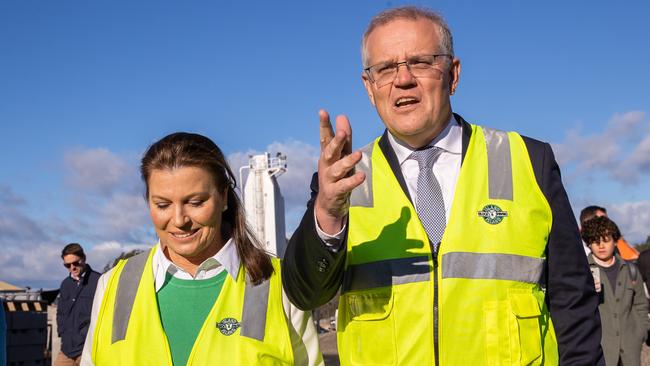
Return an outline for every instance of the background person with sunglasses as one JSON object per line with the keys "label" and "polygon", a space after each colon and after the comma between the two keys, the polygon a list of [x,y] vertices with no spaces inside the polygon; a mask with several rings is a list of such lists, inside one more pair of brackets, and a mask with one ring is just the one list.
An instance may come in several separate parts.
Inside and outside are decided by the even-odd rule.
{"label": "background person with sunglasses", "polygon": [[84,343],[90,322],[93,299],[100,274],[92,269],[86,262],[86,256],[80,244],[76,243],[70,243],[63,248],[61,256],[63,260],[63,264],[71,274],[62,281],[60,288],[60,296],[57,311],[57,320],[58,334],[61,339],[61,349],[55,361],[54,366],[79,365]]}

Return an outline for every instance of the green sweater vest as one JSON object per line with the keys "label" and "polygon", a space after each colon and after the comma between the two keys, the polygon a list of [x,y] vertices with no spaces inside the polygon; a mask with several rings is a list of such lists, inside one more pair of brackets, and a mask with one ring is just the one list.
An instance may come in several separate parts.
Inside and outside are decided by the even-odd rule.
{"label": "green sweater vest", "polygon": [[220,292],[228,272],[224,270],[214,277],[202,280],[184,280],[175,278],[170,274],[168,274],[164,285],[157,294],[157,300],[162,324],[167,337],[174,365],[186,365],[197,336],[208,314],[212,308]]}

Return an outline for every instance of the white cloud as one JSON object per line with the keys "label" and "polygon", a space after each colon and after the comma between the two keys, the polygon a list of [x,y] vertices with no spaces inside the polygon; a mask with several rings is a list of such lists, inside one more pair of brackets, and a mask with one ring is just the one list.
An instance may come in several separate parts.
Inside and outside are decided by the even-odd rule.
{"label": "white cloud", "polygon": [[9,246],[4,246],[0,259],[0,278],[5,281],[22,286],[35,280],[39,281],[46,280],[50,280],[53,287],[64,278],[66,271],[62,264],[60,256],[60,248],[51,242],[32,243],[29,247],[22,246],[23,242],[15,242],[19,245]]}
{"label": "white cloud", "polygon": [[67,170],[67,181],[72,187],[106,196],[110,195],[122,184],[129,174],[136,175],[137,171],[127,164],[124,159],[104,148],[84,149],[78,148],[66,152],[64,156],[64,164]]}
{"label": "white cloud", "polygon": [[[2,202],[2,208],[0,211],[0,246],[3,250],[0,253],[0,263],[9,259],[9,250],[14,247],[18,248],[22,251],[33,251],[39,244],[53,240],[49,234],[56,230],[47,222],[41,222],[31,217],[26,211],[26,202],[24,198],[14,193],[10,186],[5,189],[0,190],[0,202]],[[4,269],[4,265],[0,264],[0,275]]]}
{"label": "white cloud", "polygon": [[[72,241],[81,243],[87,253],[89,262],[100,270],[111,259],[135,246],[151,246],[156,240],[143,197],[136,191],[141,191],[135,160],[119,156],[105,149],[77,149],[66,152],[63,158],[66,171],[67,191],[60,192],[61,198],[70,197],[67,204],[71,212],[64,216],[43,214],[31,211],[30,203],[7,186],[0,186],[0,233],[0,279],[22,285],[37,283],[55,288],[67,273],[61,264],[60,251],[65,244]],[[118,243],[143,243],[139,244],[122,244]]]}
{"label": "white cloud", "polygon": [[617,223],[622,233],[630,244],[636,244],[641,242],[645,242],[646,238],[650,235],[650,201],[639,201],[637,202],[630,202],[616,203],[606,207],[608,212],[608,216]]}
{"label": "white cloud", "polygon": [[98,217],[96,221],[99,223],[98,233],[103,240],[140,241],[151,241],[156,240],[150,235],[152,225],[147,206],[143,196],[125,193],[116,193],[101,206],[98,209]]}
{"label": "white cloud", "polygon": [[152,247],[156,242],[139,244],[125,244],[115,241],[108,241],[95,245],[92,249],[86,253],[87,257],[87,260],[96,271],[101,272],[108,263],[111,262],[123,253],[126,253],[136,249],[145,250]]}
{"label": "white cloud", "polygon": [[642,136],[644,132],[648,132],[648,128],[646,116],[646,113],[642,111],[632,111],[621,114],[614,114],[608,123],[607,128],[608,131],[618,136],[622,136],[630,138],[634,141],[639,135],[640,131]]}
{"label": "white cloud", "polygon": [[5,185],[0,185],[0,203],[3,206],[15,206],[24,204],[25,200],[14,192],[13,191],[12,187]]}
{"label": "white cloud", "polygon": [[565,171],[568,166],[570,180],[583,179],[589,180],[604,174],[617,182],[627,185],[637,184],[641,177],[650,173],[650,119],[644,111],[633,111],[612,116],[602,131],[589,134],[584,134],[580,125],[568,130],[564,141],[553,145],[558,162]]}

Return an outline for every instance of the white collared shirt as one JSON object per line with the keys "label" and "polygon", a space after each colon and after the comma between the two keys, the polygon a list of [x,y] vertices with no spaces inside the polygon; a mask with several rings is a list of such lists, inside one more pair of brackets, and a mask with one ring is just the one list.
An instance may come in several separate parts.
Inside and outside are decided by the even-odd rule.
{"label": "white collared shirt", "polygon": [[238,255],[232,238],[230,238],[222,248],[213,256],[203,261],[198,267],[195,276],[193,276],[169,260],[164,253],[162,245],[158,243],[158,247],[154,254],[152,261],[155,281],[155,289],[158,293],[165,282],[167,272],[177,279],[188,280],[200,280],[213,278],[225,269],[234,281],[236,280],[239,271],[240,263]]}
{"label": "white collared shirt", "polygon": [[[447,126],[434,140],[430,142],[427,146],[433,146],[442,149],[442,152],[434,163],[432,168],[434,175],[440,184],[445,206],[446,218],[448,223],[456,185],[461,166],[462,154],[462,129],[460,123],[452,116]],[[414,150],[398,140],[392,134],[388,133],[388,140],[395,153],[407,186],[408,191],[413,203],[417,202],[417,182],[419,174],[419,166],[417,161],[409,157]]]}

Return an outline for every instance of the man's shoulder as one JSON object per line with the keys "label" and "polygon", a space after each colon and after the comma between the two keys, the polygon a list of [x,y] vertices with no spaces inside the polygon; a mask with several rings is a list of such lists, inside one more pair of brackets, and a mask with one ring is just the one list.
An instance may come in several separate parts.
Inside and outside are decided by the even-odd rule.
{"label": "man's shoulder", "polygon": [[98,281],[102,274],[90,268],[90,270],[88,274],[88,283],[91,284],[96,285]]}
{"label": "man's shoulder", "polygon": [[[543,156],[548,153],[550,145],[546,142],[524,135],[514,130],[515,133],[519,134],[524,142],[528,151],[530,156]],[[479,127],[483,129],[499,130],[492,127],[488,125],[484,125],[481,123],[475,123],[466,121],[463,117],[455,113],[454,116],[461,126],[463,133],[467,139],[471,138],[472,125]]]}
{"label": "man's shoulder", "polygon": [[65,291],[66,288],[70,286],[69,285],[74,283],[74,280],[69,276],[67,276],[67,277],[63,279],[60,285],[60,291]]}
{"label": "man's shoulder", "polygon": [[521,135],[522,139],[527,147],[528,151],[531,156],[535,155],[539,155],[541,156],[547,153],[547,150],[550,145],[546,142],[536,139],[523,135]]}
{"label": "man's shoulder", "polygon": [[89,274],[90,278],[96,280],[101,276],[101,273],[98,272],[94,270],[91,270]]}

